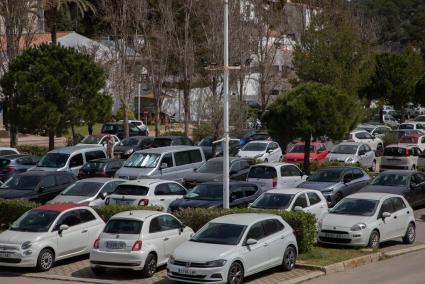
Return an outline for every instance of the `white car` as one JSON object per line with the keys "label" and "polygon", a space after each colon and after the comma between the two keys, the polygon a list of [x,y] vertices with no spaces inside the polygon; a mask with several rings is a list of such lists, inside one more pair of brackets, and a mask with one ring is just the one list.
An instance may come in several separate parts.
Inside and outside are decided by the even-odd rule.
{"label": "white car", "polygon": [[413,146],[417,146],[421,151],[425,151],[425,135],[415,135],[411,134],[413,135],[403,135],[399,140],[399,144],[409,145]]}
{"label": "white car", "polygon": [[399,121],[391,115],[390,114],[386,114],[384,115],[383,116],[383,122],[384,124],[390,126],[388,127],[397,128],[399,125]]}
{"label": "white car", "polygon": [[363,130],[368,132],[373,136],[376,138],[380,138],[382,139],[385,135],[387,133],[391,131],[392,130],[391,127],[390,127],[386,125],[375,124],[370,124],[366,123],[366,124],[359,124],[355,130]]}
{"label": "white car", "polygon": [[76,203],[91,206],[97,206],[104,205],[106,197],[112,193],[118,185],[126,181],[126,180],[114,178],[89,178],[80,180],[71,185],[58,195],[47,203],[53,204],[54,203]]}
{"label": "white car", "polygon": [[290,188],[295,187],[306,180],[307,176],[294,164],[278,162],[272,163],[264,163],[251,166],[247,176],[247,182],[254,182],[259,184],[265,189],[286,188]]}
{"label": "white car", "polygon": [[320,191],[300,188],[289,189],[278,189],[266,192],[259,196],[250,206],[250,208],[267,209],[276,209],[290,211],[301,211],[313,214],[316,218],[317,221],[322,219],[322,218],[328,211],[328,206],[327,202]]}
{"label": "white car", "polygon": [[351,246],[368,246],[372,248],[378,248],[380,243],[385,241],[398,239],[402,237],[404,242],[410,244],[415,241],[416,231],[414,212],[407,201],[400,195],[384,193],[368,193],[356,193],[347,197],[342,200],[325,215],[319,224],[318,242]]}
{"label": "white car", "polygon": [[411,121],[409,122],[402,123],[399,125],[399,129],[404,130],[419,130],[424,131],[425,129],[425,122]]}
{"label": "white car", "polygon": [[141,180],[128,181],[119,185],[111,195],[106,198],[105,203],[106,205],[115,204],[119,205],[154,206],[162,207],[164,211],[167,211],[169,206],[174,200],[179,199],[186,195],[187,191],[180,183],[171,180],[149,179],[139,179]]}
{"label": "white car", "polygon": [[326,158],[329,161],[337,161],[342,162],[348,164],[361,165],[366,167],[375,172],[376,166],[376,158],[375,153],[372,149],[368,144],[352,142],[343,142],[333,147],[333,148]]}
{"label": "white car", "polygon": [[79,143],[76,145],[98,145],[107,147],[106,146],[106,138],[110,136],[113,138],[114,142],[114,146],[116,146],[120,143],[120,139],[115,135],[105,134],[95,134],[93,135],[88,135]]}
{"label": "white car", "polygon": [[51,204],[42,206],[28,211],[15,221],[9,229],[0,234],[0,266],[21,267],[36,267],[38,271],[47,271],[53,266],[55,261],[89,253],[91,247],[94,241],[99,235],[105,224],[99,216],[92,208],[70,203],[64,204]]}
{"label": "white car", "polygon": [[[140,120],[128,120],[129,123],[137,127],[141,130],[144,131],[146,130],[146,136],[149,136],[149,130],[146,124],[144,124],[144,122]],[[123,120],[119,120],[122,122],[123,122]]]}
{"label": "white car", "polygon": [[135,270],[140,270],[147,277],[151,277],[155,272],[158,266],[166,264],[170,255],[174,252],[175,248],[192,237],[194,233],[192,229],[184,225],[180,221],[170,214],[155,211],[141,210],[135,210],[118,213],[109,220],[100,236],[94,243],[93,248],[90,253],[90,261],[93,272],[97,274],[105,273],[106,268],[117,268]]}
{"label": "white car", "polygon": [[283,160],[282,151],[278,143],[273,141],[251,141],[245,145],[238,152],[237,156],[242,157],[251,158],[262,161],[267,162],[278,162]]}
{"label": "white car", "polygon": [[349,141],[360,143],[368,144],[373,151],[378,152],[383,150],[383,142],[380,138],[376,138],[373,136],[367,131],[361,130],[357,130],[359,131],[354,131],[350,132],[346,140],[346,141],[351,142]]}
{"label": "white car", "polygon": [[170,280],[192,283],[200,283],[199,278],[202,277],[203,283],[227,283],[242,284],[244,277],[278,266],[287,271],[294,268],[298,251],[296,239],[292,228],[279,216],[268,214],[233,214],[214,219],[201,228],[191,239],[176,248],[167,265],[167,276]]}
{"label": "white car", "polygon": [[381,171],[390,169],[409,170],[414,170],[423,165],[423,160],[420,156],[421,150],[416,146],[404,144],[392,144],[385,147],[383,155],[381,159],[380,169]]}
{"label": "white car", "polygon": [[6,147],[0,147],[0,156],[11,155],[20,154],[18,150],[16,148]]}

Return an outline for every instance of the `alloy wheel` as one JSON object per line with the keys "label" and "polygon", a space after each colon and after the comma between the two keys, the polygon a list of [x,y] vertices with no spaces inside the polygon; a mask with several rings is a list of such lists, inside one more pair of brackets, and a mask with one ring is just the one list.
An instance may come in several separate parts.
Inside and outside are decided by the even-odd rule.
{"label": "alloy wheel", "polygon": [[293,249],[290,249],[287,253],[285,257],[285,261],[286,267],[287,267],[291,269],[294,267],[295,263],[295,253]]}
{"label": "alloy wheel", "polygon": [[154,257],[152,258],[151,259],[148,264],[148,271],[149,275],[153,275],[155,273],[156,269],[156,258]]}
{"label": "alloy wheel", "polygon": [[41,267],[45,270],[49,270],[51,268],[53,261],[53,257],[51,253],[52,252],[46,251],[42,254],[41,259]]}
{"label": "alloy wheel", "polygon": [[236,263],[232,265],[230,269],[229,274],[230,283],[233,284],[238,284],[242,283],[243,277],[243,271],[241,266],[237,263]]}

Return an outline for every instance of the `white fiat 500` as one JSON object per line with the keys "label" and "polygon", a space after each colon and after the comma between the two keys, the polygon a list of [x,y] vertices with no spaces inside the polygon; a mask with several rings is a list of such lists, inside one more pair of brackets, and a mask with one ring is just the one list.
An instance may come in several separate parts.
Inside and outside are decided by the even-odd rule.
{"label": "white fiat 500", "polygon": [[245,277],[276,266],[281,266],[283,270],[290,270],[294,268],[298,250],[297,244],[293,230],[281,217],[269,214],[249,214],[234,214],[216,218],[205,225],[188,241],[176,248],[167,265],[167,277],[172,280],[193,283],[200,283],[199,279],[206,283],[228,283],[241,284]]}
{"label": "white fiat 500", "polygon": [[372,248],[378,248],[380,243],[386,241],[396,239],[402,237],[405,243],[410,244],[415,241],[416,233],[416,228],[413,210],[402,196],[393,194],[381,193],[368,193],[364,192],[351,195],[343,199],[334,207],[330,211],[319,223],[319,227],[318,242],[325,243],[355,246],[368,246]]}
{"label": "white fiat 500", "polygon": [[15,221],[8,230],[0,234],[0,266],[29,267],[36,267],[38,271],[47,271],[52,267],[55,261],[75,256],[89,253],[91,246],[103,228],[105,224],[95,211],[89,207],[70,203],[64,204],[51,204],[42,206],[28,211]]}
{"label": "white fiat 500", "polygon": [[183,225],[180,221],[170,214],[146,210],[137,210],[119,213],[113,216],[108,222],[100,236],[94,243],[93,248],[90,254],[90,260],[93,272],[97,274],[105,273],[107,268],[116,268],[136,270],[140,270],[144,276],[149,277],[155,273],[157,266],[164,265],[175,248],[192,237],[194,233],[192,229]]}

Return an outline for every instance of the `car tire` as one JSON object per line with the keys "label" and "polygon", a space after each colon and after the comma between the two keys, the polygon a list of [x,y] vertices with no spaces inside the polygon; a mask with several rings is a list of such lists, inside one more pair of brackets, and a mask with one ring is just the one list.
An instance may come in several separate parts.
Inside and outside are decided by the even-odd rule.
{"label": "car tire", "polygon": [[53,266],[55,257],[53,251],[50,249],[42,249],[38,256],[37,261],[36,270],[40,272],[44,272],[50,270]]}
{"label": "car tire", "polygon": [[150,253],[147,257],[143,268],[141,272],[142,276],[146,277],[150,277],[154,275],[156,271],[157,267],[157,256],[152,253]]}
{"label": "car tire", "polygon": [[106,267],[94,266],[92,267],[91,268],[91,272],[92,270],[93,274],[97,275],[101,275],[105,274],[107,269]]}
{"label": "car tire", "polygon": [[244,270],[242,265],[238,262],[234,262],[230,267],[228,272],[227,283],[230,284],[242,284],[244,279]]}
{"label": "car tire", "polygon": [[369,241],[368,243],[368,247],[374,249],[378,249],[379,247],[380,236],[378,231],[377,230],[373,230],[370,235]]}
{"label": "car tire", "polygon": [[406,232],[403,238],[403,242],[406,244],[413,244],[415,242],[416,236],[416,228],[414,223],[409,223],[408,228],[407,226]]}
{"label": "car tire", "polygon": [[295,266],[297,256],[296,251],[292,246],[288,246],[285,251],[284,254],[282,264],[282,270],[285,271],[292,271]]}

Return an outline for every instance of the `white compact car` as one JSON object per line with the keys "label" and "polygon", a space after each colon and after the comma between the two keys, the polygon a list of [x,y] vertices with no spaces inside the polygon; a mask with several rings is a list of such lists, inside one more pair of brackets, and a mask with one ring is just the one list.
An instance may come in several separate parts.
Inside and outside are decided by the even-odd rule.
{"label": "white compact car", "polygon": [[318,242],[351,246],[368,246],[372,248],[378,248],[380,243],[385,241],[397,239],[401,237],[405,243],[410,244],[415,241],[416,233],[415,219],[413,210],[402,196],[393,194],[383,193],[363,193],[356,193],[347,197],[342,200],[325,215],[319,224]]}
{"label": "white compact car", "polygon": [[170,255],[174,252],[175,248],[192,237],[194,233],[192,229],[183,225],[180,221],[170,214],[155,211],[141,210],[122,212],[115,215],[109,220],[100,236],[94,243],[93,248],[90,253],[90,260],[93,272],[97,274],[104,273],[107,268],[118,268],[136,270],[140,270],[145,276],[149,277],[154,274],[158,266],[166,264]]}
{"label": "white compact car", "polygon": [[405,144],[392,144],[385,147],[383,155],[381,159],[380,171],[392,169],[407,170],[414,170],[423,165],[423,160],[420,156],[422,151],[416,146],[409,145]]}
{"label": "white compact car", "polygon": [[373,151],[378,151],[378,152],[383,150],[383,142],[380,138],[376,138],[369,133],[368,131],[363,130],[359,130],[357,131],[353,131],[349,133],[346,140],[355,142],[360,143],[368,144]]}
{"label": "white compact car", "polygon": [[348,164],[361,165],[366,167],[374,171],[376,170],[376,158],[375,153],[369,145],[364,143],[348,142],[344,142],[337,145],[332,149],[330,153],[326,158],[329,161],[337,161],[342,162]]}
{"label": "white compact car", "polygon": [[239,150],[237,156],[242,157],[251,158],[262,161],[267,162],[278,162],[283,160],[282,150],[277,142],[271,141],[252,141],[248,143]]}
{"label": "white compact car", "polygon": [[328,206],[327,202],[320,191],[316,190],[299,188],[294,188],[292,189],[277,189],[266,192],[259,196],[250,206],[250,208],[267,209],[276,209],[290,211],[301,211],[313,214],[316,218],[317,221],[322,219],[322,218],[328,211]]}
{"label": "white compact car", "polygon": [[89,135],[85,136],[83,140],[79,143],[76,145],[98,145],[107,147],[106,146],[106,138],[111,136],[114,142],[114,146],[116,146],[120,143],[120,139],[115,135],[105,134],[96,134],[94,135]]}
{"label": "white compact car", "polygon": [[106,198],[105,203],[107,205],[111,204],[126,205],[157,206],[162,207],[164,211],[167,211],[169,206],[174,200],[182,198],[187,192],[183,186],[177,182],[169,180],[149,179],[139,179],[141,180],[130,181],[120,184],[110,196]]}
{"label": "white compact car", "polygon": [[258,164],[251,167],[248,173],[247,178],[247,182],[254,182],[259,184],[265,189],[286,188],[290,188],[295,187],[306,180],[307,176],[294,164],[278,162],[268,163]]}
{"label": "white compact car", "polygon": [[15,221],[8,230],[0,234],[0,266],[23,267],[36,267],[38,271],[47,271],[53,266],[55,261],[80,255],[89,253],[92,244],[99,235],[105,224],[95,211],[89,207],[70,203],[63,204],[51,204],[42,206],[28,211]]}
{"label": "white compact car", "polygon": [[294,268],[298,250],[296,239],[292,228],[279,216],[268,214],[234,214],[220,217],[211,221],[204,226],[188,241],[176,248],[167,265],[167,277],[172,280],[193,283],[200,283],[200,277],[204,283],[231,283],[238,284],[242,283],[244,278],[267,269],[278,266],[287,271]]}

